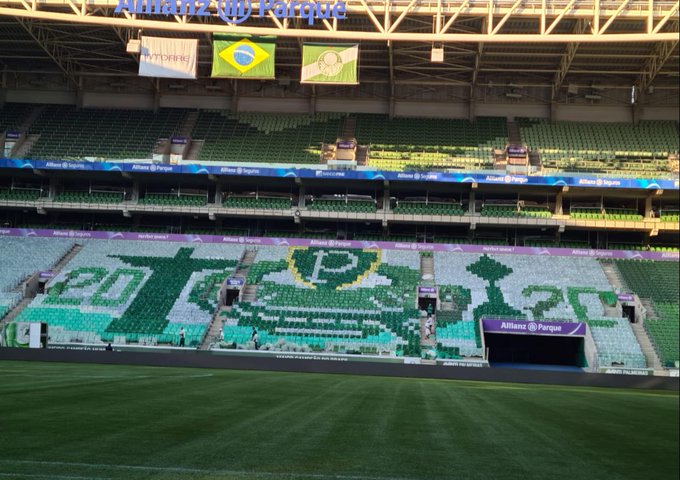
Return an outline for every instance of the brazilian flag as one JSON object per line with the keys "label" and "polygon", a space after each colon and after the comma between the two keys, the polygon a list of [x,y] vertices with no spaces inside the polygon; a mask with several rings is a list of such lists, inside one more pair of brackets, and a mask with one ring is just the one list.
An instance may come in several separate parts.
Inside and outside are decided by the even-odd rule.
{"label": "brazilian flag", "polygon": [[256,37],[244,35],[219,35],[215,34],[213,40],[213,52],[212,77],[227,78],[275,79],[275,43],[276,37],[271,36],[263,37]]}

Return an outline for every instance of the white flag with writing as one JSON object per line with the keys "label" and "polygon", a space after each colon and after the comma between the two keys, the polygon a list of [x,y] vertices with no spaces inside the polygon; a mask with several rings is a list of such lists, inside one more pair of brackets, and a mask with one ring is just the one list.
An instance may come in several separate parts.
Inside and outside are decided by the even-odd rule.
{"label": "white flag with writing", "polygon": [[139,75],[147,77],[156,77],[190,79],[196,79],[198,39],[178,39],[154,37],[142,37],[140,54]]}

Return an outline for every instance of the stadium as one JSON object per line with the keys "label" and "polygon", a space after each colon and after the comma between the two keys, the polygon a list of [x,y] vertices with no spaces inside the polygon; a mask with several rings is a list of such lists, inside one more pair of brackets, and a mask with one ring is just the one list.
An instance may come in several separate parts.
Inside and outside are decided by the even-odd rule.
{"label": "stadium", "polygon": [[418,480],[471,479],[676,479],[680,474],[678,380],[680,360],[679,2],[669,0],[0,0],[0,408],[0,479]]}

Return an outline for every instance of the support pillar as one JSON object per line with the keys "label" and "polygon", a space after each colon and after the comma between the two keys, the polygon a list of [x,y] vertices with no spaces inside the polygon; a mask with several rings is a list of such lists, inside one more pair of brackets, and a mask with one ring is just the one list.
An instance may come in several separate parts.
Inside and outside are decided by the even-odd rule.
{"label": "support pillar", "polygon": [[304,185],[303,184],[299,184],[298,195],[298,203],[297,208],[300,209],[305,208],[305,200],[306,190]]}
{"label": "support pillar", "polygon": [[477,103],[475,99],[471,97],[468,106],[468,111],[469,121],[471,122],[475,122],[476,120]]}
{"label": "support pillar", "polygon": [[233,79],[232,84],[232,93],[230,105],[230,110],[231,108],[232,113],[238,113],[239,107],[238,81]]}
{"label": "support pillar", "polygon": [[134,202],[138,201],[140,197],[140,191],[139,180],[134,180],[133,183],[132,192],[132,196],[131,200]]}
{"label": "support pillar", "polygon": [[223,190],[222,184],[220,183],[216,183],[215,194],[213,200],[214,204],[219,206],[223,202],[221,202]]}
{"label": "support pillar", "polygon": [[84,102],[84,97],[85,93],[82,88],[83,87],[79,87],[76,92],[76,109],[78,109],[79,110],[83,108]]}
{"label": "support pillar", "polygon": [[161,94],[158,88],[154,91],[153,104],[153,111],[154,113],[158,113],[160,109],[161,98]]}
{"label": "support pillar", "polygon": [[557,121],[558,109],[558,104],[554,101],[550,103],[550,107],[549,116],[550,122],[554,122]]}
{"label": "support pillar", "polygon": [[563,200],[564,192],[568,190],[563,189],[559,192],[557,193],[555,201],[555,210],[554,214],[557,215],[563,215]]}
{"label": "support pillar", "polygon": [[476,193],[477,183],[473,183],[472,188],[469,195],[469,203],[468,212],[470,215],[474,215],[476,211]]}
{"label": "support pillar", "polygon": [[310,97],[309,106],[309,112],[308,112],[310,116],[314,116],[316,113],[317,100],[316,87],[315,85],[312,85],[312,92]]}
{"label": "support pillar", "polygon": [[384,184],[383,195],[383,213],[386,213],[391,212],[390,205],[390,186],[389,181],[384,181],[383,186]]}
{"label": "support pillar", "polygon": [[655,195],[655,193],[649,193],[645,199],[644,214],[644,218],[654,218],[653,213],[652,206],[652,200]]}
{"label": "support pillar", "polygon": [[54,199],[57,193],[58,183],[58,181],[56,177],[51,177],[49,181],[49,199]]}

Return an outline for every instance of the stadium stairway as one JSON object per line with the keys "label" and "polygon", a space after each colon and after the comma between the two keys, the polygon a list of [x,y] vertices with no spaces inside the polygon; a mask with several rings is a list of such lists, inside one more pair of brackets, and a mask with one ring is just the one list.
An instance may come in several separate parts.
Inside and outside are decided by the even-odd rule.
{"label": "stadium stairway", "polygon": [[[248,249],[244,254],[242,261],[237,270],[237,274],[242,274],[247,279],[247,274],[256,257],[257,251]],[[252,284],[246,284],[243,288],[242,300],[245,302],[253,302],[257,300],[257,286]],[[245,266],[247,266],[247,269],[240,269]]]}
{"label": "stadium stairway", "polygon": [[75,244],[54,266],[52,269],[54,275],[57,275],[61,270],[64,267],[82,250],[83,246],[79,244]]}
{"label": "stadium stairway", "polygon": [[520,144],[522,141],[521,132],[517,123],[513,121],[508,121],[507,126],[508,142],[512,144]]}
{"label": "stadium stairway", "polygon": [[196,125],[198,121],[199,117],[199,111],[189,111],[185,116],[179,128],[178,133],[179,136],[190,137],[192,132]]}
{"label": "stadium stairway", "polygon": [[185,160],[195,160],[195,161],[199,160],[199,156],[202,149],[206,141],[203,140],[191,140],[191,144],[187,152]]}
{"label": "stadium stairway", "polygon": [[653,368],[657,375],[661,374],[664,370],[660,360],[641,322],[631,324],[632,329],[644,355],[648,368]]}
{"label": "stadium stairway", "polygon": [[[33,290],[33,294],[26,296],[0,320],[0,327],[12,322],[15,318],[19,316],[26,306],[28,306],[35,297],[35,293]],[[52,266],[51,270],[55,276],[61,271],[61,269],[69,263],[73,257],[75,257],[82,248],[82,245],[74,244],[70,250]],[[27,279],[15,288],[18,291],[24,291],[24,285],[28,279]]]}
{"label": "stadium stairway", "polygon": [[623,293],[626,288],[622,279],[619,273],[614,264],[607,262],[600,262],[603,270],[609,282],[614,288],[616,290]]}
{"label": "stadium stairway", "polygon": [[224,325],[223,317],[231,311],[232,306],[220,306],[214,314],[200,347],[200,350],[209,350],[212,346],[220,341],[220,331]]}
{"label": "stadium stairway", "polygon": [[355,138],[356,134],[356,117],[351,116],[345,118],[343,122],[342,129],[342,134],[345,139]]}
{"label": "stadium stairway", "polygon": [[[648,368],[653,368],[657,374],[664,371],[662,364],[656,351],[642,323],[640,322],[631,324],[632,330],[640,346]],[[608,280],[617,292],[628,292],[629,290],[615,265],[610,262],[602,261],[600,264]],[[648,300],[640,300],[646,312],[645,318],[657,318],[652,306]]]}
{"label": "stadium stairway", "polygon": [[436,313],[433,313],[432,318],[433,322],[432,327],[432,333],[428,338],[426,328],[427,316],[422,316],[420,320],[420,325],[421,339],[420,343],[421,347],[421,351],[425,352],[425,351],[436,347],[437,344],[436,339],[436,329],[437,325],[436,318]]}
{"label": "stadium stairway", "polygon": [[420,268],[421,280],[425,281],[425,282],[434,284],[435,277],[434,276],[434,261],[432,255],[421,255],[420,260]]}
{"label": "stadium stairway", "polygon": [[[420,322],[421,341],[420,343],[422,352],[435,348],[437,344],[436,339],[436,310],[432,314],[433,325],[432,323],[432,333],[428,338],[426,328],[427,316],[421,317]],[[427,252],[423,252],[420,256],[420,274],[422,283],[425,283],[435,285],[435,279],[434,260],[432,255]],[[422,360],[427,363],[427,359]]]}
{"label": "stadium stairway", "polygon": [[[223,305],[218,304],[217,308],[206,331],[199,348],[202,350],[209,350],[213,344],[217,343],[222,340],[219,336],[220,331],[224,326],[224,317],[228,315],[232,308],[231,306]],[[246,249],[243,254],[232,276],[246,278],[252,264],[254,263],[257,253],[257,249]],[[244,295],[245,293],[245,285],[244,287]]]}
{"label": "stadium stairway", "polygon": [[47,108],[43,105],[36,107],[32,109],[30,113],[21,119],[21,123],[18,125],[19,131],[29,131],[31,126],[43,112]]}
{"label": "stadium stairway", "polygon": [[14,320],[23,310],[27,306],[31,303],[33,297],[26,296],[0,320],[0,329],[6,325],[14,321]]}

